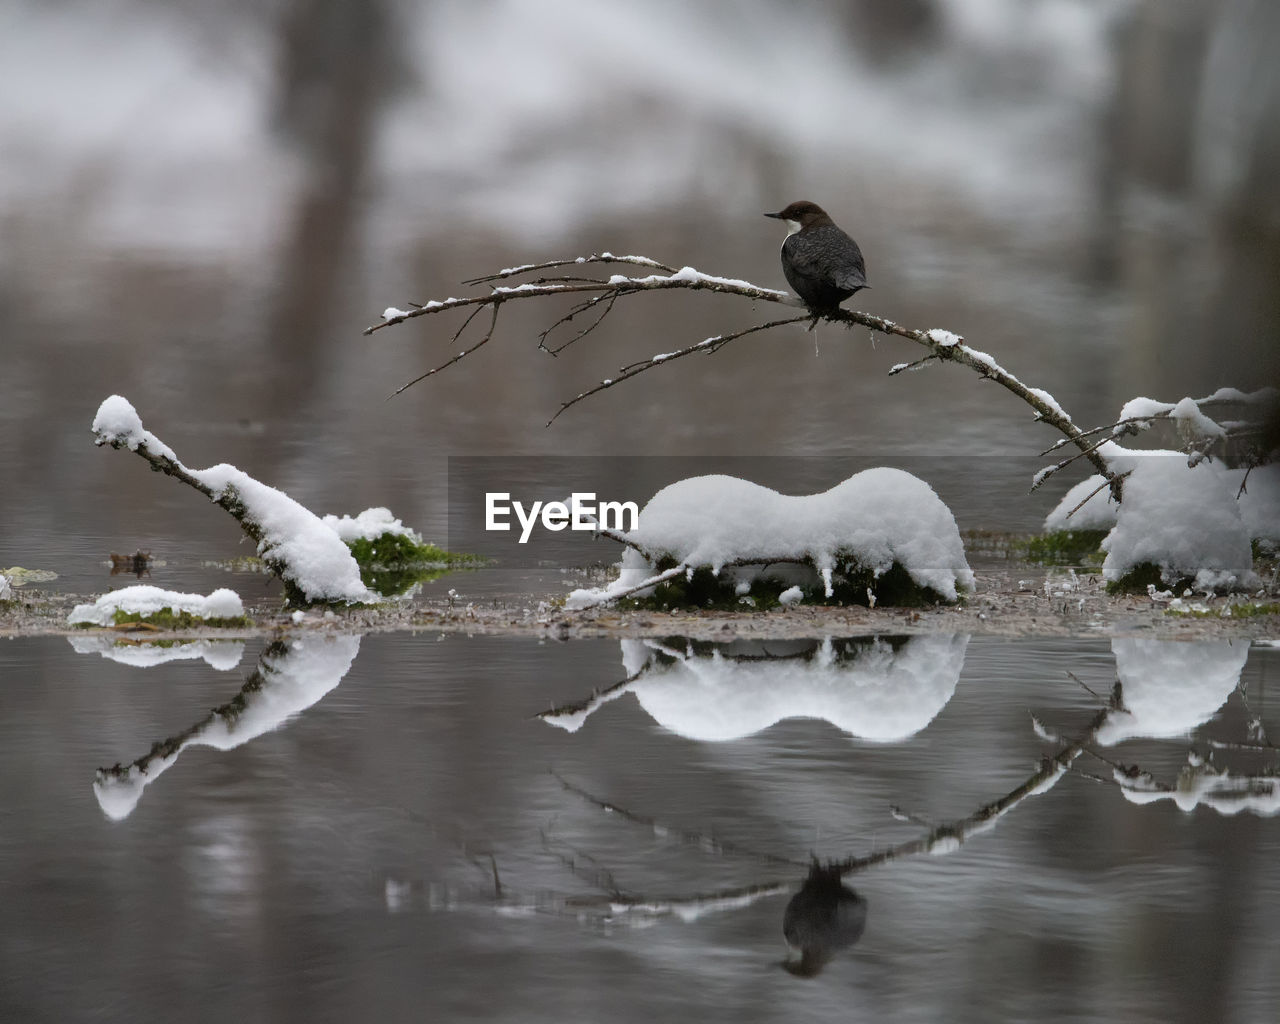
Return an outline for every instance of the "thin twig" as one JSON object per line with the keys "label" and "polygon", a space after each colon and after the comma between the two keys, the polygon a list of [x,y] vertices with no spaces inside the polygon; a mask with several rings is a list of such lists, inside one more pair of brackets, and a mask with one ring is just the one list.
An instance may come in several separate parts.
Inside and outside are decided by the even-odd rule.
{"label": "thin twig", "polygon": [[464,286],[472,286],[502,280],[515,276],[563,266],[599,263],[620,263],[642,266],[675,274],[675,269],[646,257],[632,256],[619,257],[607,254],[592,254],[591,256],[549,261],[537,264],[529,264],[505,269],[496,273],[463,281]]}
{"label": "thin twig", "polygon": [[[487,331],[479,341],[462,351],[444,363],[429,370],[395,390],[387,399],[393,398],[401,393],[409,387],[437,373],[459,361],[486,344],[491,340],[497,321],[500,302],[494,302],[491,307],[491,321]],[[462,331],[483,307],[477,307],[467,318],[454,336],[455,343]]]}
{"label": "thin twig", "polygon": [[753,850],[699,831],[678,829],[665,826],[653,818],[641,815],[600,797],[571,782],[553,770],[552,774],[566,790],[593,804],[600,810],[617,815],[633,823],[650,829],[659,837],[674,836],[686,844],[699,847],[717,854],[728,854],[742,856],[775,864],[803,868],[807,866],[806,862]]}
{"label": "thin twig", "polygon": [[652,357],[623,367],[617,377],[606,379],[562,404],[546,425],[550,426],[557,418],[574,405],[591,396],[616,385],[658,365],[696,353],[712,353],[729,342],[751,334],[808,319],[808,315],[777,320],[754,326],[730,334],[714,336],[682,349]]}
{"label": "thin twig", "polygon": [[566,316],[562,317],[539,335],[539,348],[555,356],[597,329],[609,314],[622,291],[614,289],[603,304],[603,310],[594,321],[568,340],[554,347],[548,347],[546,343],[548,337],[555,328],[570,321],[578,314],[594,307],[599,303],[601,297],[597,296],[574,307]]}
{"label": "thin twig", "polygon": [[[1082,508],[1088,501],[1102,490],[1113,485],[1113,480],[1104,478],[1103,482],[1096,487],[1083,499],[1072,508],[1066,515],[1068,519]],[[1122,480],[1131,474],[1133,470],[1129,470],[1114,477],[1116,481]]]}
{"label": "thin twig", "polygon": [[896,365],[889,370],[887,375],[893,376],[903,372],[915,369],[938,360],[938,356],[932,353],[914,361],[909,363]]}
{"label": "thin twig", "polygon": [[690,567],[683,562],[669,569],[650,577],[638,584],[616,593],[600,598],[592,603],[575,608],[574,611],[586,611],[604,604],[610,603],[666,581],[689,571]]}
{"label": "thin twig", "polygon": [[1067,676],[1075,682],[1082,688],[1096,699],[1105,703],[1107,700],[1086,684],[1073,672],[1067,671]]}

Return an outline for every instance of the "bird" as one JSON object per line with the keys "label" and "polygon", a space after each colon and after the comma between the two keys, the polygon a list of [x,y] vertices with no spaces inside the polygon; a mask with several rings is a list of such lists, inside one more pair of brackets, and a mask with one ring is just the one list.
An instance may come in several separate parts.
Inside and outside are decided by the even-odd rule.
{"label": "bird", "polygon": [[868,902],[853,890],[843,885],[839,866],[832,863],[822,864],[815,857],[803,886],[790,900],[784,912],[783,931],[789,947],[802,955],[800,961],[788,960],[783,962],[783,967],[792,974],[803,977],[815,977],[835,953],[856,943],[861,937],[865,928]]}
{"label": "bird", "polygon": [[782,245],[781,259],[785,278],[814,316],[835,312],[840,303],[860,290],[868,287],[864,258],[856,242],[832,221],[824,210],[812,202],[798,200],[776,213],[767,213],[763,216],[786,221],[790,230]]}

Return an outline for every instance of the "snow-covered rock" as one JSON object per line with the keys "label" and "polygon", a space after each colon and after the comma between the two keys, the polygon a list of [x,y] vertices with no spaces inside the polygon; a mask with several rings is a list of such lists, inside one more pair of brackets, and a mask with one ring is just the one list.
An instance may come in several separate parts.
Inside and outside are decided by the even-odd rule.
{"label": "snow-covered rock", "polygon": [[1143,563],[1155,564],[1168,584],[1187,576],[1195,579],[1197,586],[1213,589],[1228,589],[1256,585],[1249,534],[1235,496],[1231,475],[1218,461],[1190,467],[1185,454],[1170,452],[1127,452],[1114,445],[1115,450],[1103,453],[1110,466],[1121,472],[1132,470],[1124,482],[1124,497],[1118,510],[1116,524],[1101,546],[1108,553],[1103,565],[1103,576],[1113,582]]}
{"label": "snow-covered rock", "polygon": [[116,611],[148,617],[169,608],[175,614],[185,612],[203,619],[231,619],[244,617],[243,602],[234,591],[221,587],[207,596],[170,591],[148,585],[135,585],[115,590],[101,596],[94,603],[76,605],[68,617],[69,624],[113,625]]}
{"label": "snow-covered rock", "polygon": [[666,556],[692,568],[706,566],[717,574],[730,563],[745,562],[760,566],[804,560],[812,566],[826,595],[831,597],[836,563],[848,559],[879,576],[898,562],[918,586],[931,588],[948,600],[956,600],[958,587],[972,589],[974,581],[952,513],[927,483],[904,471],[886,467],[862,471],[823,493],[792,497],[752,482],[719,474],[685,479],[661,489],[646,505],[628,537],[652,556],[652,560],[631,547],[624,552],[619,579],[601,590],[579,590],[569,594],[568,607],[588,607],[635,587],[655,574],[655,562]]}

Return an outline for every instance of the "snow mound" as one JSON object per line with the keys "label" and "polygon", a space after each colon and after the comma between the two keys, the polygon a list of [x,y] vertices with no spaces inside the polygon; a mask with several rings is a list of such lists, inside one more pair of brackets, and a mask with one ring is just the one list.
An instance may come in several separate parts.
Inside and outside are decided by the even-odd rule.
{"label": "snow mound", "polygon": [[931,588],[949,600],[957,599],[957,587],[972,588],[974,581],[952,513],[925,482],[898,469],[878,468],[860,472],[825,492],[803,496],[786,495],[752,482],[719,474],[689,478],[662,488],[646,505],[628,538],[650,555],[652,560],[633,547],[624,551],[619,579],[602,590],[578,590],[569,594],[568,607],[587,607],[636,587],[655,574],[655,562],[667,556],[688,567],[708,566],[717,574],[729,563],[809,562],[820,575],[827,597],[832,595],[832,575],[838,561],[850,558],[879,577],[897,561],[917,585]]}
{"label": "snow mound", "polygon": [[[1250,538],[1280,544],[1280,462],[1254,468],[1246,477],[1244,469],[1225,469],[1215,463],[1216,473],[1211,471],[1200,481],[1207,484],[1211,477],[1233,497],[1238,494],[1237,505]],[[1109,530],[1117,524],[1119,508],[1110,498],[1109,488],[1104,487],[1102,475],[1094,475],[1072,487],[1047,517],[1044,524],[1044,531],[1100,529]],[[1068,518],[1068,513],[1083,501],[1084,505]],[[1195,472],[1207,470],[1208,463],[1195,467]],[[1239,494],[1242,482],[1246,490]]]}
{"label": "snow mound", "polygon": [[1115,526],[1119,507],[1111,498],[1110,491],[1100,473],[1087,478],[1070,488],[1058,504],[1046,518],[1043,528],[1046,533],[1065,531],[1098,530],[1109,530]]}
{"label": "snow mound", "polygon": [[104,594],[91,604],[82,604],[74,607],[68,618],[69,624],[85,624],[105,626],[114,624],[114,615],[118,610],[130,614],[149,616],[169,608],[175,613],[186,612],[204,619],[226,619],[244,617],[244,609],[240,597],[232,590],[225,588],[217,589],[207,596],[170,591],[148,585],[134,585]]}
{"label": "snow mound", "polygon": [[258,535],[258,554],[274,567],[310,601],[343,601],[349,603],[373,603],[381,598],[362,584],[358,565],[336,532],[294,499],[226,463],[203,470],[192,470],[184,466],[169,447],[144,428],[133,406],[122,396],[114,395],[103,401],[91,426],[99,444],[126,445],[131,451],[143,447],[151,454],[170,461],[186,476],[211,490],[214,502],[224,500],[231,488]]}
{"label": "snow mound", "polygon": [[[1217,461],[1204,461],[1192,467],[1183,452],[1129,450],[1109,442],[1099,450],[1113,470],[1130,473],[1123,482],[1123,502],[1114,504],[1100,474],[1092,476],[1071,488],[1045,520],[1044,531],[1110,529],[1101,546],[1107,553],[1102,572],[1108,581],[1118,580],[1143,562],[1157,565],[1166,584],[1189,576],[1206,589],[1236,589],[1256,585],[1250,540],[1280,535],[1280,467],[1263,467],[1250,474],[1247,492],[1236,500],[1244,471],[1229,469]],[[1084,504],[1070,518],[1067,514],[1084,500]]]}
{"label": "snow mound", "polygon": [[755,653],[740,658],[718,649],[707,655],[678,651],[651,641],[622,640],[624,668],[635,680],[580,708],[542,715],[543,720],[575,733],[595,709],[630,691],[648,714],[662,727],[689,739],[719,743],[756,734],[787,718],[823,719],[849,735],[879,742],[903,740],[922,730],[951,699],[963,665],[968,636],[914,636],[897,646],[876,637],[857,641],[824,639],[815,652],[800,652],[794,657],[764,657]]}
{"label": "snow mound", "polygon": [[1231,471],[1230,476],[1239,491],[1239,483],[1244,483],[1245,490],[1238,500],[1240,511],[1251,538],[1280,546],[1280,463],[1273,463],[1268,465],[1254,468],[1246,477],[1243,470]]}
{"label": "snow mound", "polygon": [[1107,553],[1102,572],[1107,581],[1116,581],[1142,563],[1156,564],[1167,584],[1184,577],[1195,577],[1197,585],[1218,590],[1255,585],[1250,537],[1234,494],[1239,485],[1232,486],[1232,474],[1217,462],[1188,467],[1186,455],[1173,452],[1129,452],[1110,444],[1104,456],[1117,471],[1133,471],[1125,480],[1123,500],[1117,512],[1116,524],[1101,546]]}
{"label": "snow mound", "polygon": [[1098,733],[1098,742],[1111,746],[1133,737],[1168,738],[1186,735],[1215,715],[1237,686],[1250,649],[1248,640],[1194,642],[1129,638],[1117,638],[1111,642],[1125,710],[1112,712]]}
{"label": "snow mound", "polygon": [[347,515],[339,517],[329,514],[322,516],[323,524],[333,530],[344,543],[350,544],[362,539],[374,540],[385,534],[407,537],[416,544],[422,544],[422,536],[405,525],[385,507],[374,507],[365,510],[354,517]]}

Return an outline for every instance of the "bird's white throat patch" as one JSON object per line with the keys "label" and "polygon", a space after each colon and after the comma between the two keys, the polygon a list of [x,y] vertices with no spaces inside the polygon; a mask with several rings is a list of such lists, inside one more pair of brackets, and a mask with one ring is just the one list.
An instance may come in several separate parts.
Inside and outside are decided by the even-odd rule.
{"label": "bird's white throat patch", "polygon": [[788,236],[798,233],[801,229],[801,224],[799,221],[791,220],[787,220],[786,222],[788,226]]}

